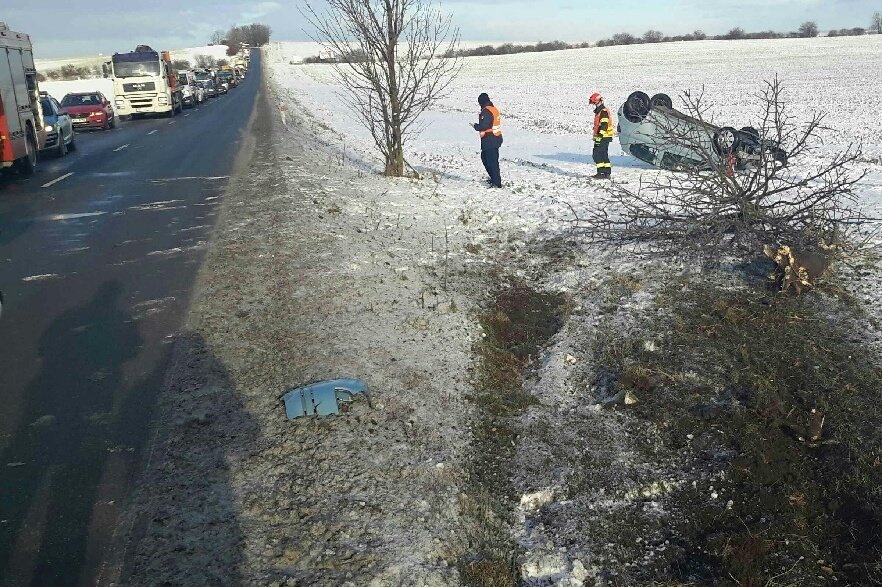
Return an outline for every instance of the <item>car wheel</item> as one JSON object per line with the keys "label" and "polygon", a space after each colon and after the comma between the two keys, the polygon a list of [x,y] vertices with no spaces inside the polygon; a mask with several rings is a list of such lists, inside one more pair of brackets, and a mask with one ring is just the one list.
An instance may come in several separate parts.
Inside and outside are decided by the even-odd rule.
{"label": "car wheel", "polygon": [[788,153],[779,147],[774,149],[773,156],[774,162],[782,167],[786,167],[788,163]]}
{"label": "car wheel", "polygon": [[68,151],[75,151],[77,147],[76,146],[76,132],[72,129],[70,142],[68,146]]}
{"label": "car wheel", "polygon": [[115,115],[114,114],[111,118],[110,123],[110,127],[111,129],[115,129],[117,126],[117,119]]}
{"label": "car wheel", "polygon": [[723,156],[727,156],[737,151],[740,145],[740,141],[738,135],[738,131],[731,127],[723,127],[720,131],[715,134],[713,138],[713,144],[719,155]]}
{"label": "car wheel", "polygon": [[649,96],[643,92],[638,91],[632,93],[627,99],[623,108],[623,112],[626,118],[630,121],[636,123],[642,122],[650,112],[651,108],[651,102]]}
{"label": "car wheel", "polygon": [[58,158],[64,157],[67,153],[67,145],[65,141],[63,130],[59,127],[58,138],[58,145],[56,150],[56,154]]}
{"label": "car wheel", "polygon": [[672,100],[668,95],[661,93],[652,96],[650,103],[652,108],[663,107],[669,109],[673,109],[673,104]]}

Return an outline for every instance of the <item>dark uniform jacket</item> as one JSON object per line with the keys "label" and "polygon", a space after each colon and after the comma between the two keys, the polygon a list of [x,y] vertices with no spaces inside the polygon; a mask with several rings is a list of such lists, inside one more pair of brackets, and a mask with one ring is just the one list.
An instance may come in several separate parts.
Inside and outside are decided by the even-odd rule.
{"label": "dark uniform jacket", "polygon": [[[479,116],[479,122],[473,126],[479,132],[487,131],[493,128],[494,118],[493,114],[488,110],[486,106],[493,106],[492,101],[483,107]],[[499,136],[489,132],[481,137],[481,150],[497,149],[501,147],[503,143],[503,138],[500,134]]]}

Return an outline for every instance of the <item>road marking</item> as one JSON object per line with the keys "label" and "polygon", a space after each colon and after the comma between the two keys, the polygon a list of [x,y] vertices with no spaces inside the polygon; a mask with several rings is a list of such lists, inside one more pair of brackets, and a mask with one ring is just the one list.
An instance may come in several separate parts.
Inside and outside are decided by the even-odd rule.
{"label": "road marking", "polygon": [[121,151],[121,150],[125,149],[131,145],[129,144],[125,144],[113,150],[115,152]]}
{"label": "road marking", "polygon": [[62,276],[53,272],[49,274],[33,275],[32,276],[24,277],[21,280],[24,282],[30,282],[47,280],[60,278]]}
{"label": "road marking", "polygon": [[191,113],[186,113],[185,112],[184,117],[188,117],[190,114]]}
{"label": "road marking", "polygon": [[41,220],[55,221],[59,221],[82,218],[98,216],[106,214],[106,212],[88,212],[86,213],[55,214],[41,217],[37,218]]}
{"label": "road marking", "polygon": [[175,123],[175,121],[171,121],[167,124],[171,125]]}
{"label": "road marking", "polygon": [[68,173],[63,175],[53,180],[42,185],[41,187],[46,188],[50,187],[55,184],[73,175],[74,173],[75,172],[70,172]]}
{"label": "road marking", "polygon": [[159,131],[155,129],[151,131],[146,134],[151,135]]}
{"label": "road marking", "polygon": [[186,176],[182,177],[176,177],[172,178],[156,179],[150,180],[151,183],[160,183],[172,181],[191,180],[220,180],[229,179],[230,176]]}

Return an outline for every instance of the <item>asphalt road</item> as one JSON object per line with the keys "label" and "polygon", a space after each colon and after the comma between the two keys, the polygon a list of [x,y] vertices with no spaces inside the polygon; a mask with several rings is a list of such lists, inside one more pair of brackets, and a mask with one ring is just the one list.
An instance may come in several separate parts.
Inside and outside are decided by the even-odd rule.
{"label": "asphalt road", "polygon": [[137,475],[175,335],[183,326],[192,286],[260,85],[260,57],[256,54],[246,81],[227,95],[173,117],[128,121],[111,131],[78,134],[78,150],[61,159],[44,158],[34,178],[0,178],[0,288],[5,298],[0,326],[0,578],[1,585],[93,585],[108,550],[115,521]]}

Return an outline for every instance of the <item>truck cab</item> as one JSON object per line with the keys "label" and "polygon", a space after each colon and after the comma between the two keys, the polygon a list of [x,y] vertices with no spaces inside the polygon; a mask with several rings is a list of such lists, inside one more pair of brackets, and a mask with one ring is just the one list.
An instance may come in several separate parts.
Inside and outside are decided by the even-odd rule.
{"label": "truck cab", "polygon": [[44,148],[46,141],[46,132],[40,102],[40,94],[33,57],[31,40],[28,35],[11,31],[4,23],[0,23],[0,168],[14,167],[25,175],[32,175],[36,168],[39,151]]}
{"label": "truck cab", "polygon": [[171,67],[171,57],[167,51],[160,53],[145,45],[140,45],[134,51],[126,53],[115,53],[111,60],[111,70],[114,86],[116,112],[121,116],[129,116],[150,113],[158,113],[172,116],[183,109],[183,95],[177,79],[176,73]]}

